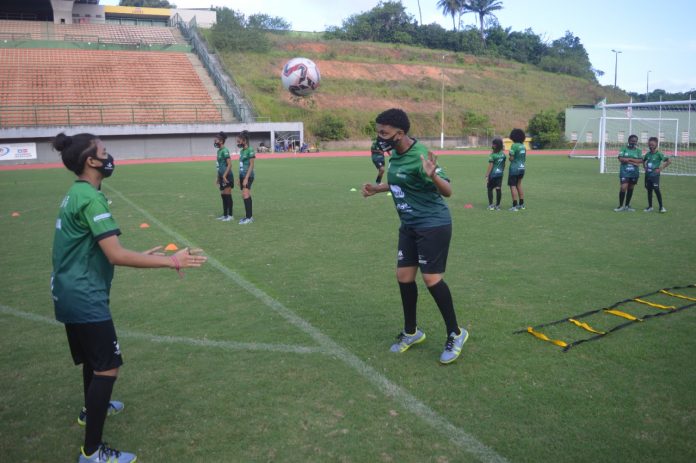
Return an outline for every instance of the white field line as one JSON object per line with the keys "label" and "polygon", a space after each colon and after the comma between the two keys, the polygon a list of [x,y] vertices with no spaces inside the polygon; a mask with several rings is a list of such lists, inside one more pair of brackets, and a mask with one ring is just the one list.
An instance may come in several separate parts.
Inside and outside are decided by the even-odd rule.
{"label": "white field line", "polygon": [[[316,341],[324,353],[334,356],[352,368],[386,395],[417,416],[459,447],[482,462],[508,462],[505,458],[464,430],[455,426],[405,389],[394,383],[348,350],[338,344],[318,329],[234,271],[228,268],[212,256],[208,255],[208,263],[259,300],[291,324]],[[183,245],[193,248],[198,246],[161,222],[148,212],[127,198],[112,186],[104,185],[107,189],[140,213],[170,236]]]}
{"label": "white field line", "polygon": [[[261,351],[285,353],[306,354],[310,354],[323,353],[319,347],[308,347],[278,344],[253,343],[249,343],[229,341],[222,341],[174,336],[165,336],[148,334],[127,330],[117,329],[118,338],[130,338],[141,339],[156,343],[171,344],[182,344],[201,347],[219,348],[224,350],[233,351]],[[51,318],[19,310],[0,304],[0,313],[13,316],[27,320],[57,326],[63,326],[63,324]]]}

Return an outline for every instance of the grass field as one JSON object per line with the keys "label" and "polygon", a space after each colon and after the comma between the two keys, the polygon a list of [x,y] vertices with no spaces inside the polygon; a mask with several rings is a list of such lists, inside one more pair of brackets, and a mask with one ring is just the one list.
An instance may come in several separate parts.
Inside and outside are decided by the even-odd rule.
{"label": "grass field", "polygon": [[[104,185],[127,247],[144,250],[160,243],[201,246],[211,259],[204,268],[187,271],[183,280],[170,270],[117,269],[110,303],[125,360],[113,397],[126,403],[125,413],[108,419],[104,439],[121,449],[136,452],[142,462],[435,462],[504,461],[613,462],[696,461],[696,307],[640,323],[562,354],[560,347],[512,331],[584,312],[664,287],[696,283],[696,178],[666,177],[661,180],[668,214],[614,213],[619,189],[616,175],[598,175],[596,162],[553,156],[530,156],[525,184],[528,209],[518,213],[485,211],[485,156],[441,156],[440,161],[453,181],[454,234],[446,273],[460,321],[472,334],[459,361],[445,368],[437,363],[446,334],[438,311],[420,280],[419,323],[429,339],[400,356],[387,351],[403,320],[394,275],[397,217],[389,196],[364,199],[352,189],[376,176],[369,158],[259,159],[253,193],[256,223],[245,227],[213,220],[221,212],[212,163],[122,165]],[[82,402],[81,370],[72,365],[62,325],[55,324],[49,289],[51,244],[58,205],[73,179],[68,171],[52,169],[0,173],[0,391],[0,461],[15,462],[75,461],[84,431],[75,421]],[[570,340],[591,335],[568,324],[546,331],[553,337]],[[603,329],[624,320],[600,313],[585,321]],[[639,211],[647,204],[641,179],[632,203]],[[656,310],[634,304],[621,309],[638,315]],[[244,207],[235,189],[235,214],[240,217]],[[503,206],[510,206],[509,191],[505,191]]]}

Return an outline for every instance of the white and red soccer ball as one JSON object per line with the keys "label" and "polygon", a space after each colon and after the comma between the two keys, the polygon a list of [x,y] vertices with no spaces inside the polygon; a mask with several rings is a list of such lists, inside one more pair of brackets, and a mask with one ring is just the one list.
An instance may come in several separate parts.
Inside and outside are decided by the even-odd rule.
{"label": "white and red soccer ball", "polygon": [[307,96],[314,92],[319,86],[321,80],[319,69],[313,61],[306,58],[299,57],[289,60],[284,66],[281,75],[281,77],[284,88],[294,95],[302,97]]}

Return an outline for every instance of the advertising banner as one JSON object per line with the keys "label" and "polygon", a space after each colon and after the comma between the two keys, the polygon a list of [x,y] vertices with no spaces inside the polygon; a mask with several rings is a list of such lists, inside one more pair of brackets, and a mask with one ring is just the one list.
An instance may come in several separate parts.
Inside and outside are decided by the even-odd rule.
{"label": "advertising banner", "polygon": [[12,143],[8,144],[0,142],[0,161],[33,159],[37,159],[36,143]]}

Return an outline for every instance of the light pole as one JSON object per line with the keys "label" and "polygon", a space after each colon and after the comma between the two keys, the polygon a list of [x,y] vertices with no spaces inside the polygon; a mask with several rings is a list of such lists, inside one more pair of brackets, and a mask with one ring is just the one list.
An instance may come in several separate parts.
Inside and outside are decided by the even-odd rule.
{"label": "light pole", "polygon": [[618,54],[622,53],[623,52],[619,51],[613,49],[611,50],[614,54],[615,52],[615,71],[614,88],[616,91],[617,87],[617,74],[618,58]]}
{"label": "light pole", "polygon": [[646,102],[648,101],[649,97],[649,74],[651,73],[651,69],[647,71],[646,80]]}
{"label": "light pole", "polygon": [[444,149],[444,61],[447,56],[446,54],[442,56],[441,77],[441,130],[440,149]]}

